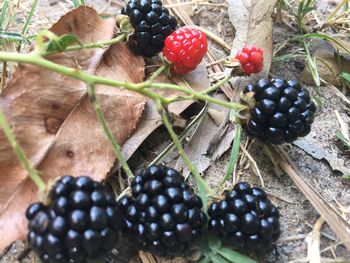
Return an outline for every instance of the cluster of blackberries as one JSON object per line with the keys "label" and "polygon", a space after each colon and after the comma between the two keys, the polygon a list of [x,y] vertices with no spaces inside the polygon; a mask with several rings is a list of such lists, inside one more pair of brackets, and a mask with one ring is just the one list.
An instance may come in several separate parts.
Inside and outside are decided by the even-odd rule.
{"label": "cluster of blackberries", "polygon": [[101,184],[87,177],[77,177],[65,176],[58,180],[51,189],[49,195],[49,204],[34,203],[27,209],[26,216],[29,221],[28,244],[39,256],[43,262],[58,263],[69,262],[73,263],[88,262],[99,259],[115,246],[118,238],[119,229],[123,231],[137,242],[139,248],[160,256],[184,256],[196,246],[205,227],[222,237],[223,241],[243,250],[264,251],[270,249],[280,234],[278,209],[267,199],[266,193],[258,188],[252,188],[246,183],[239,183],[235,185],[232,191],[227,192],[223,200],[211,204],[208,210],[209,220],[202,210],[202,201],[192,190],[176,170],[163,166],[150,166],[132,179],[131,186],[131,194],[122,196],[117,203],[112,196]]}
{"label": "cluster of blackberries", "polygon": [[209,220],[208,223],[208,229],[213,232],[219,234],[225,242],[230,244],[239,249],[246,251],[266,251],[271,249],[274,241],[276,241],[280,234],[279,217],[279,213],[276,207],[269,201],[265,192],[259,188],[251,188],[250,185],[244,182],[236,183],[233,190],[227,192],[223,200],[211,204],[208,209]]}
{"label": "cluster of blackberries", "polygon": [[180,256],[185,254],[196,242],[201,237],[202,229],[206,222],[206,215],[201,211],[202,205],[201,199],[197,195],[193,193],[189,186],[183,179],[176,170],[162,166],[151,166],[143,171],[133,179],[131,184],[132,190],[132,195],[122,197],[119,201],[119,207],[125,216],[124,219],[124,227],[125,231],[134,235],[140,246],[144,250],[160,256]]}
{"label": "cluster of blackberries", "polygon": [[121,13],[128,16],[135,31],[129,42],[133,51],[137,54],[147,57],[151,57],[160,52],[163,48],[165,38],[173,32],[177,25],[176,17],[169,15],[168,9],[162,6],[161,0],[130,0],[126,6],[122,8]]}
{"label": "cluster of blackberries", "polygon": [[249,85],[244,89],[243,93],[253,92],[256,105],[250,111],[250,117],[246,125],[247,130],[250,135],[257,138],[265,143],[279,144],[285,142],[291,142],[300,137],[306,136],[310,132],[312,124],[314,120],[314,114],[316,110],[316,106],[311,100],[309,92],[296,81],[292,80],[274,79],[269,80],[261,79],[254,85]]}
{"label": "cluster of blackberries", "polygon": [[91,259],[95,259],[100,257],[113,248],[117,241],[121,223],[121,215],[117,207],[117,203],[111,194],[105,189],[101,183],[96,182],[89,178],[84,176],[75,178],[70,176],[64,176],[55,183],[49,194],[50,204],[45,206],[43,203],[34,203],[26,210],[26,216],[29,221],[28,227],[29,229],[27,239],[30,246],[39,256],[42,262],[59,263],[68,263],[66,262],[83,263]]}

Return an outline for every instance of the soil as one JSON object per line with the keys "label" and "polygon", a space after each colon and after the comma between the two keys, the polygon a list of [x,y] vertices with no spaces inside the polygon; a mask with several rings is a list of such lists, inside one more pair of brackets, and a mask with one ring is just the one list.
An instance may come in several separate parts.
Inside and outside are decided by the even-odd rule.
{"label": "soil", "polygon": [[[338,110],[345,123],[350,123],[350,116],[342,99],[335,94],[333,90],[326,87],[321,87],[324,105],[318,109],[313,131],[304,139],[327,153],[326,158],[318,159],[308,154],[303,144],[297,143],[300,147],[292,144],[284,146],[307,182],[314,187],[319,194],[350,220],[350,182],[343,180],[339,171],[333,171],[327,159],[333,158],[341,162],[345,167],[350,168],[349,156],[336,138],[335,134],[339,127],[335,119],[334,111]],[[247,148],[259,167],[265,187],[273,203],[280,209],[282,234],[272,254],[262,257],[257,257],[259,262],[305,262],[308,253],[306,239],[316,221],[320,217],[310,203],[294,185],[288,176],[281,171],[271,162],[266,149],[258,141],[252,141]],[[235,31],[229,20],[226,8],[201,5],[194,10],[193,19],[195,23],[219,35],[230,45],[233,41]],[[157,155],[170,141],[164,129],[160,127],[146,140],[129,162],[136,171],[154,159]],[[33,19],[34,23],[29,28],[31,33],[44,28],[72,7],[67,1],[40,1]],[[350,262],[350,252],[345,249],[328,226],[324,224],[321,231],[321,245],[322,257],[340,259],[331,262]],[[305,66],[304,56],[286,60],[273,62],[270,74],[274,77],[298,79],[300,73]],[[26,254],[24,242],[16,241],[0,258],[0,262],[10,263],[19,262],[18,257],[23,258],[20,262],[34,262],[32,253]],[[212,183],[217,182],[225,172],[229,159],[229,153],[225,153],[205,174],[206,178]],[[240,179],[261,187],[261,179],[256,176],[248,161],[241,157],[238,172]],[[122,2],[97,0],[88,2],[98,10],[105,13],[117,13],[121,6]],[[273,35],[275,48],[284,41],[286,34],[295,34],[295,30],[284,23],[275,25]],[[121,241],[121,254],[110,257],[110,262],[126,262],[124,255],[132,254],[125,241]],[[322,14],[334,9],[334,1],[320,1],[318,7]],[[211,42],[211,47],[218,59],[224,58],[228,54]],[[287,54],[296,48],[298,44],[292,42],[278,52],[279,56]],[[21,10],[26,14],[32,1],[21,1]],[[23,22],[24,13],[20,13],[16,15],[19,25]],[[165,261],[157,257],[157,262],[185,262],[180,259]],[[316,96],[315,87],[307,86],[312,94]],[[194,110],[186,111],[185,116],[191,116],[195,114]],[[168,161],[174,160],[177,155],[173,153]],[[242,145],[246,143],[247,139],[243,135]],[[226,2],[215,0],[216,4]]]}

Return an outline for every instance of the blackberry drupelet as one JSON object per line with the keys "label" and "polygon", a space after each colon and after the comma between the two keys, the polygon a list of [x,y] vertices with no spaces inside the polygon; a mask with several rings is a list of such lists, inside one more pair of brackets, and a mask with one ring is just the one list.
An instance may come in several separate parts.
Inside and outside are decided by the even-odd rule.
{"label": "blackberry drupelet", "polygon": [[311,100],[309,92],[294,80],[273,79],[269,80],[261,79],[254,85],[247,85],[243,92],[245,94],[253,92],[256,103],[254,107],[250,109],[250,116],[245,126],[248,134],[260,140],[265,143],[279,144],[285,142],[291,142],[295,140],[299,137],[304,137],[310,132],[313,121],[316,108],[315,104]]}
{"label": "blackberry drupelet", "polygon": [[269,201],[266,194],[262,189],[255,187],[251,188],[249,183],[241,182],[236,184],[232,190],[227,192],[223,200],[211,204],[208,209],[208,213],[209,217],[208,226],[209,231],[217,234],[222,237],[223,241],[243,251],[252,251],[261,252],[270,250],[280,234],[279,217],[278,209]]}
{"label": "blackberry drupelet", "polygon": [[111,194],[107,191],[101,183],[94,181],[88,177],[83,176],[75,178],[71,176],[64,176],[57,181],[51,189],[49,193],[49,206],[39,202],[31,204],[26,212],[26,216],[29,221],[28,228],[29,230],[27,238],[29,245],[39,256],[42,262],[58,263],[60,262],[65,263],[69,262],[74,263],[86,262],[100,257],[113,248],[117,241],[122,222],[120,213],[115,200]]}
{"label": "blackberry drupelet", "polygon": [[206,223],[206,215],[201,211],[202,205],[201,199],[191,190],[189,186],[175,169],[162,166],[151,166],[133,178],[131,184],[132,196],[123,196],[119,201],[119,207],[123,213],[124,217],[124,231],[135,237],[141,250],[147,251],[160,256],[184,256],[202,235],[202,228]]}
{"label": "blackberry drupelet", "polygon": [[130,0],[125,7],[122,8],[121,13],[128,16],[135,31],[131,37],[129,42],[132,49],[135,53],[147,57],[151,57],[160,52],[163,48],[165,38],[173,32],[177,25],[176,17],[169,15],[168,9],[162,6],[162,2],[159,0]]}

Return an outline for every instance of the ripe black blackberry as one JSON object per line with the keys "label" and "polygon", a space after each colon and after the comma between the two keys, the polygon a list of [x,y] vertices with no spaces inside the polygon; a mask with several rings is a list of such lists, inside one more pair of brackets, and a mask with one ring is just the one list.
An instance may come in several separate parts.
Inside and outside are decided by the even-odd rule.
{"label": "ripe black blackberry", "polygon": [[46,205],[40,202],[31,204],[26,212],[26,216],[29,221],[28,228],[29,230],[27,238],[29,245],[39,256],[42,262],[58,263],[60,262],[64,263],[71,262],[78,263],[101,257],[108,251],[112,249],[116,243],[118,238],[118,233],[122,222],[115,198],[105,189],[101,183],[94,181],[88,177],[83,176],[75,178],[71,176],[64,176],[57,181],[51,189],[49,193],[49,204]]}
{"label": "ripe black blackberry", "polygon": [[280,234],[279,217],[278,209],[269,201],[266,194],[262,189],[255,187],[251,188],[249,183],[241,182],[236,184],[232,190],[227,192],[223,200],[211,204],[208,209],[209,220],[208,223],[208,229],[212,232],[217,234],[222,237],[223,241],[232,245],[238,249],[245,251],[253,251],[262,252],[272,249],[273,242],[277,240]]}
{"label": "ripe black blackberry", "polygon": [[122,8],[121,13],[128,16],[135,31],[129,42],[133,51],[137,54],[147,57],[151,57],[160,52],[163,48],[165,38],[173,32],[177,25],[176,17],[169,15],[168,9],[162,6],[162,2],[159,0],[130,0],[125,7]]}
{"label": "ripe black blackberry", "polygon": [[204,226],[206,222],[206,215],[201,211],[202,205],[201,199],[197,195],[193,193],[189,186],[179,174],[176,170],[162,166],[151,166],[132,179],[131,186],[132,192],[131,196],[123,196],[119,201],[119,208],[123,211],[125,231],[135,237],[141,249],[160,256],[183,256],[196,242],[201,237],[203,224]]}
{"label": "ripe black blackberry", "polygon": [[250,116],[246,125],[246,129],[250,135],[259,139],[265,143],[279,144],[283,142],[291,142],[295,140],[299,137],[304,137],[310,132],[312,124],[314,120],[314,114],[316,110],[316,106],[311,100],[309,92],[296,81],[292,80],[273,79],[269,80],[261,79],[254,85],[249,85],[244,89],[243,93],[253,92],[256,105],[250,109]]}

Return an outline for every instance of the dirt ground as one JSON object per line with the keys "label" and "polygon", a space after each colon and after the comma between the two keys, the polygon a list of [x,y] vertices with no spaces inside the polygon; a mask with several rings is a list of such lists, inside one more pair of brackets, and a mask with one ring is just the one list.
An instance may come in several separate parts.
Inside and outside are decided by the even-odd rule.
{"label": "dirt ground", "polygon": [[[345,123],[350,123],[349,110],[341,99],[333,90],[325,86],[320,88],[324,99],[324,106],[318,109],[313,129],[307,137],[295,144],[283,146],[302,173],[303,179],[313,186],[321,196],[350,219],[350,182],[343,180],[340,171],[333,171],[327,159],[335,159],[344,166],[350,169],[349,155],[345,152],[335,135],[339,127],[336,121],[334,110],[338,110]],[[307,247],[306,238],[319,216],[308,200],[299,191],[288,176],[276,168],[270,160],[266,149],[258,142],[254,141],[249,144],[248,150],[256,162],[262,175],[266,190],[270,195],[272,202],[280,209],[282,234],[272,254],[257,259],[261,262],[279,262],[283,263],[304,262],[307,255]],[[195,23],[221,36],[230,46],[233,41],[234,30],[227,13],[227,8],[202,5],[197,8],[193,19]],[[130,161],[131,166],[136,170],[150,162],[165,145],[170,142],[164,130],[160,128],[153,133],[144,143]],[[30,27],[30,32],[34,33],[38,29],[44,28],[73,6],[66,1],[52,1],[39,1],[39,5],[33,20],[35,24]],[[321,245],[322,257],[335,260],[323,262],[350,262],[350,252],[344,248],[330,228],[324,223],[321,232]],[[290,78],[297,79],[305,66],[304,56],[294,58],[282,61],[274,61],[270,73],[272,77]],[[25,247],[23,242],[18,241],[8,249],[0,259],[0,262],[18,262],[18,256],[25,258],[20,262],[34,262],[31,254],[23,253]],[[207,180],[213,182],[224,175],[229,159],[229,153],[225,153],[205,174]],[[255,174],[250,166],[242,160],[238,170],[241,179],[257,186],[261,186],[261,181]],[[286,35],[296,33],[291,27],[283,23],[274,26],[273,38],[275,47],[279,46],[285,39]],[[121,6],[120,2],[99,0],[97,1],[87,1],[100,11],[108,13],[117,13]],[[338,1],[320,1],[317,7],[321,15],[330,11]],[[316,151],[323,151],[325,157],[317,159],[304,150],[311,146],[316,146]],[[296,48],[296,43],[290,43],[278,52],[278,56],[289,53]],[[218,59],[224,58],[227,54],[216,45],[212,43],[211,47]],[[123,254],[115,257],[111,256],[109,262],[126,262]],[[28,10],[31,0],[22,1],[21,10]],[[126,255],[131,253],[124,244],[120,244],[122,253]],[[312,94],[316,96],[314,87],[307,86]],[[20,13],[17,17],[19,24],[24,15]],[[194,111],[186,111],[187,115],[192,116]],[[184,262],[179,259],[165,262]],[[214,0],[215,3],[227,3],[220,0]],[[245,136],[243,136],[242,145],[246,142]],[[158,262],[164,262],[160,258]]]}

